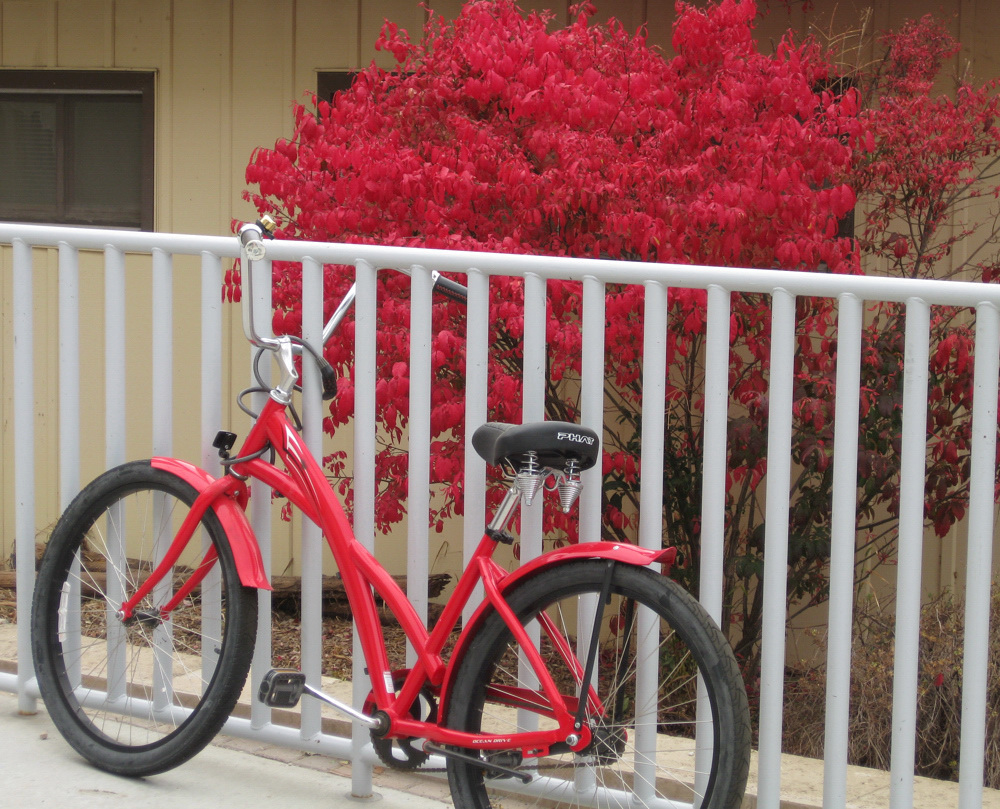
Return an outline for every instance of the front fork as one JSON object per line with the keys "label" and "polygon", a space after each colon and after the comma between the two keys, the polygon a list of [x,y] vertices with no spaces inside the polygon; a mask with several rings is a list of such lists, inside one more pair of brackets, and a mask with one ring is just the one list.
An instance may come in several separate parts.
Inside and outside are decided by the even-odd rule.
{"label": "front fork", "polygon": [[[226,474],[209,484],[198,496],[163,557],[152,572],[132,596],[125,601],[118,610],[118,617],[126,623],[135,617],[137,607],[164,577],[171,575],[171,571],[191,539],[205,514],[219,498],[237,494],[242,484]],[[159,608],[159,620],[167,620],[170,614],[203,580],[217,560],[217,553],[214,546],[210,546],[201,562],[182,587],[178,589],[171,599]]]}

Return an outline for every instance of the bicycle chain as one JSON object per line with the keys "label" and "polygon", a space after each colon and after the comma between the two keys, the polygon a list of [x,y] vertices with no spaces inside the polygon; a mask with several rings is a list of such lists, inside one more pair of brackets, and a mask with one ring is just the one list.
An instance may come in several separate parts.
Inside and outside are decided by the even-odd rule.
{"label": "bicycle chain", "polygon": [[[425,773],[447,773],[447,767],[438,768],[417,766],[411,767],[407,767],[397,760],[393,759],[393,763],[385,762],[390,768],[402,771]],[[518,768],[517,772],[536,772],[552,770],[575,768],[576,765],[569,763],[563,764],[550,764],[542,766],[538,765],[527,766]],[[490,780],[503,780],[498,778]]]}

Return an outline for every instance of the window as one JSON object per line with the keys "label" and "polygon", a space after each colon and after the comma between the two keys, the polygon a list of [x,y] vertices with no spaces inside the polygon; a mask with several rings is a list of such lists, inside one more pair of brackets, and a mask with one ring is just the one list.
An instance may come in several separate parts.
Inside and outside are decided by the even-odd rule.
{"label": "window", "polygon": [[153,164],[154,74],[149,72],[93,71],[37,71],[1,70],[0,75],[0,220],[118,227],[153,230]]}

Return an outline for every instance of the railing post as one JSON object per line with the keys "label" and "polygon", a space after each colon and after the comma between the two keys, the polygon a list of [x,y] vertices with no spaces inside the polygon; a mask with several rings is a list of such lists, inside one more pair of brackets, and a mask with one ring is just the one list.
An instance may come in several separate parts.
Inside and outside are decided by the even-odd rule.
{"label": "railing post", "polygon": [[152,443],[154,455],[169,456],[173,451],[173,257],[162,249],[153,249],[152,254],[152,296],[151,305],[152,357]]}
{"label": "railing post", "polygon": [[[58,308],[59,354],[59,513],[65,510],[80,489],[80,442],[79,299],[79,256],[77,250],[64,241],[59,246],[59,304]],[[64,649],[68,661],[67,674],[71,682],[78,683],[80,678],[79,649],[80,619],[79,610],[69,610],[66,617],[68,641]],[[71,604],[79,604],[79,563],[74,560],[70,599]]]}
{"label": "railing post", "polygon": [[[664,544],[662,516],[663,508],[664,427],[667,377],[668,290],[660,283],[648,282],[645,287],[644,301],[642,371],[642,398],[638,543],[642,547],[659,550]],[[637,610],[636,631],[638,654],[636,680],[636,737],[633,761],[636,796],[644,802],[655,798],[656,779],[657,717],[660,658],[656,653],[660,640],[660,620],[651,610]]]}
{"label": "railing post", "polygon": [[[467,275],[468,297],[466,317],[467,329],[466,348],[465,455],[464,519],[463,526],[463,563],[468,565],[480,541],[486,521],[486,464],[472,446],[472,433],[487,420],[489,345],[489,276],[471,267]],[[470,620],[481,599],[482,588],[480,584],[475,594],[463,611],[463,624]]]}
{"label": "railing post", "polygon": [[701,603],[717,622],[721,623],[722,617],[727,455],[727,432],[729,408],[729,377],[731,298],[730,291],[713,284],[707,291],[708,308],[705,359],[705,388],[703,457],[702,524],[699,592]]}
{"label": "railing post", "polygon": [[901,460],[899,506],[899,525],[897,582],[907,586],[896,587],[896,617],[891,740],[890,809],[913,809],[913,797],[917,701],[922,553],[923,544],[927,398],[929,367],[929,306],[922,299],[910,298],[906,303]]}
{"label": "railing post", "polygon": [[[317,688],[321,688],[322,668],[322,585],[323,551],[322,531],[319,526],[302,516],[301,613],[300,634],[302,670],[310,683]],[[318,351],[322,352],[323,308],[323,266],[310,256],[302,260],[302,337]],[[323,452],[322,427],[323,412],[322,383],[319,370],[314,362],[303,361],[302,366],[302,382],[303,440],[313,456],[322,462]],[[309,699],[301,703],[302,714],[300,732],[303,739],[316,739],[321,733],[321,705],[317,700]]]}
{"label": "railing post", "polygon": [[[429,270],[415,265],[411,271],[408,444],[407,505],[407,595],[425,626],[427,622],[429,554],[430,464],[429,454],[431,442],[430,414],[431,404],[431,385],[432,305],[433,283]],[[417,661],[416,652],[407,641],[406,665],[412,667]]]}
{"label": "railing post", "polygon": [[[580,408],[582,425],[594,430],[601,438],[603,447],[605,373],[605,328],[606,322],[605,283],[590,275],[583,278],[583,297]],[[600,463],[580,474],[584,484],[578,504],[580,525],[579,540],[584,542],[601,540],[601,523],[603,499],[602,484],[603,470]]]}
{"label": "railing post", "polygon": [[[272,592],[262,589],[257,591],[258,603],[258,621],[254,653],[251,666],[251,694],[256,694],[264,675],[271,669],[272,635]],[[272,556],[271,489],[262,482],[255,480],[250,483],[251,496],[249,506],[250,521],[260,548],[265,569],[270,577],[272,570]],[[242,295],[254,295],[254,314],[256,321],[253,326],[258,334],[270,335],[273,329],[271,321],[272,286],[272,266],[270,261],[264,260],[253,268],[258,278],[255,289],[250,288],[248,281],[250,275],[248,267],[244,272]],[[261,730],[271,722],[271,708],[260,700],[251,699],[251,723],[254,730]],[[272,364],[269,357],[265,357],[265,361],[257,366],[263,385],[270,386],[272,378]],[[269,398],[267,393],[256,393],[251,398],[255,411],[259,413]],[[254,363],[257,349],[250,347],[250,364]],[[258,280],[262,274],[266,279],[265,283]]]}
{"label": "railing post", "polygon": [[[15,497],[15,512],[17,608],[19,616],[30,616],[35,573],[35,478],[34,369],[32,247],[20,239],[14,239],[13,244],[13,318],[14,352],[13,360],[15,385],[13,399],[14,421]],[[31,648],[30,621],[22,618],[17,625],[18,665],[18,708],[21,713],[35,713],[37,700],[28,694],[27,685],[34,676]]]}
{"label": "railing post", "polygon": [[[522,422],[541,421],[545,415],[546,329],[547,321],[547,279],[529,271],[524,278],[524,311],[522,397]],[[520,559],[522,563],[539,556],[542,551],[543,500],[540,492],[529,507],[521,502]],[[534,671],[522,654],[519,661],[518,680],[521,685],[531,688],[538,688],[537,678]],[[538,715],[524,709],[518,709],[518,727],[533,729],[537,727]],[[529,633],[536,646],[541,642],[538,622],[533,622]]]}
{"label": "railing post", "polygon": [[80,415],[79,330],[79,263],[76,249],[64,242],[59,245],[59,305],[58,309],[59,349],[59,431],[60,509],[64,510],[80,488]]}
{"label": "railing post", "polygon": [[126,281],[124,252],[110,243],[105,249],[105,389],[106,468],[110,469],[126,461],[126,400],[123,394],[126,384],[126,349],[125,301]]}
{"label": "railing post", "polygon": [[824,809],[835,809],[846,805],[848,741],[856,523],[858,436],[860,394],[862,303],[855,294],[840,295],[837,329],[836,401],[833,456],[833,498],[831,512],[831,551],[829,584],[826,719],[824,751]]}
{"label": "railing post", "polygon": [[765,523],[765,545],[761,679],[759,750],[758,803],[762,809],[778,809],[780,802],[782,720],[785,650],[789,499],[790,479],[791,429],[795,335],[795,297],[785,290],[777,287],[773,292],[770,365]]}
{"label": "railing post", "polygon": [[[203,468],[213,474],[219,474],[220,468],[218,452],[212,445],[215,436],[222,427],[222,344],[222,302],[221,295],[223,276],[220,257],[204,250],[201,254],[201,331],[200,350],[201,372],[200,376],[201,394],[201,460]],[[204,580],[202,590],[202,629],[205,637],[220,637],[222,629],[221,598],[221,570],[215,565]],[[213,656],[202,656],[202,678],[208,682],[214,672],[215,660]],[[210,541],[206,532],[202,531],[202,549],[207,552]]]}
{"label": "railing post", "polygon": [[[707,291],[707,323],[705,357],[705,397],[703,431],[702,533],[701,537],[699,593],[701,603],[717,623],[722,624],[725,542],[725,523],[729,398],[731,292],[717,285],[711,285]],[[695,794],[703,795],[706,787],[708,767],[705,759],[711,751],[711,727],[699,723],[697,733]],[[699,681],[698,696],[699,717],[709,716],[708,696],[703,684]]]}
{"label": "railing post", "polygon": [[[357,296],[355,306],[355,369],[354,460],[354,497],[353,528],[355,535],[364,547],[374,553],[375,533],[376,382],[375,373],[376,362],[377,276],[375,268],[366,261],[357,261],[356,266]],[[358,723],[353,723],[352,730],[352,797],[369,799],[373,794],[373,767],[363,759],[363,751],[370,742],[370,733]],[[353,697],[355,705],[362,705],[370,687],[366,682],[364,659],[359,636],[355,628],[353,646],[354,663],[353,674]]]}
{"label": "railing post", "polygon": [[994,485],[996,464],[998,381],[1000,374],[1000,312],[991,304],[982,304],[977,308],[972,425],[970,442],[972,446],[968,524],[967,529],[966,615],[965,620],[959,777],[959,809],[982,807],[987,706],[987,675],[990,644],[991,584],[994,525]]}

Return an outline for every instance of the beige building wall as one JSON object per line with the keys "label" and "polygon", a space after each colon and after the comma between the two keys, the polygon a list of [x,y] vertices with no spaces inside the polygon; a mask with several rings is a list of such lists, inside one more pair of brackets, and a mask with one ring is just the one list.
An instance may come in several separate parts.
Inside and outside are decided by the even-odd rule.
{"label": "beige building wall", "polygon": [[[292,134],[291,104],[316,89],[317,71],[359,69],[374,59],[387,66],[389,59],[372,48],[385,17],[416,35],[426,16],[416,0],[140,0],[1,0],[0,5],[0,68],[30,68],[143,70],[156,72],[155,229],[167,232],[229,234],[232,219],[251,219],[255,212],[242,198],[245,167],[254,148]],[[991,0],[817,0],[808,15],[799,7],[788,12],[773,0],[774,12],[757,26],[760,42],[776,42],[788,28],[827,36],[856,29],[870,7],[870,28],[884,29],[929,12],[945,18],[964,46],[954,68],[971,70],[981,80],[1000,76],[1000,19]],[[35,250],[37,525],[42,530],[58,516],[57,297],[54,251]],[[84,482],[104,466],[103,289],[99,257],[88,257],[82,262],[81,382],[84,399]],[[145,328],[151,306],[148,261],[129,259],[130,365],[121,390],[128,390],[129,458],[150,454],[151,370],[144,361],[149,341]],[[7,248],[0,250],[1,289],[0,322],[2,461],[0,468],[0,560],[14,548],[13,483],[18,471],[13,467],[10,266]],[[598,19],[615,16],[630,30],[646,24],[649,39],[669,52],[674,10],[670,0],[597,0]],[[174,310],[176,344],[174,382],[177,390],[199,390],[198,369],[182,360],[198,349],[198,302],[179,297]],[[245,432],[245,421],[233,403],[235,392],[245,385],[245,350],[237,312],[227,306],[227,362],[222,427]],[[962,574],[961,530],[941,542],[929,541],[925,550],[926,586],[946,585]],[[174,407],[175,454],[197,461],[200,456],[197,407]],[[275,568],[297,572],[295,526],[278,525],[274,543]],[[460,564],[461,536],[446,533],[432,571]],[[197,262],[178,260],[174,279],[178,291],[197,284]],[[390,537],[379,548],[395,572],[403,568],[402,543]],[[461,8],[461,0],[436,0],[434,9],[450,18]],[[554,24],[568,19],[569,0],[547,4],[524,2],[523,6],[558,6]]]}
{"label": "beige building wall", "polygon": [[[230,234],[232,219],[253,219],[253,207],[242,199],[245,169],[253,149],[292,133],[291,105],[316,89],[317,71],[361,69],[377,56],[373,46],[384,18],[416,32],[422,28],[425,12],[412,0],[348,2],[341,0],[298,0],[276,4],[249,0],[6,0],[0,3],[0,69],[97,69],[154,71],[156,75],[155,224],[156,231],[207,234]],[[34,250],[36,517],[40,534],[59,516],[58,415],[57,250]],[[81,263],[81,363],[82,482],[104,469],[103,277],[101,256],[83,256]],[[200,302],[189,297],[199,287],[197,259],[176,259],[174,390],[191,392],[187,401],[174,404],[174,454],[200,462],[199,369],[186,358],[198,355]],[[156,369],[149,368],[150,261],[129,256],[127,274],[129,326],[128,371],[118,387],[128,394],[128,458],[151,455],[151,382]],[[13,466],[11,280],[9,248],[0,249],[0,348],[2,451],[0,470],[0,560],[6,560],[14,546],[14,481],[19,471]],[[246,385],[246,349],[237,309],[226,306],[227,342],[222,428],[246,431],[246,420],[234,404],[235,393]],[[277,522],[274,543],[275,569],[295,572],[294,527]]]}

